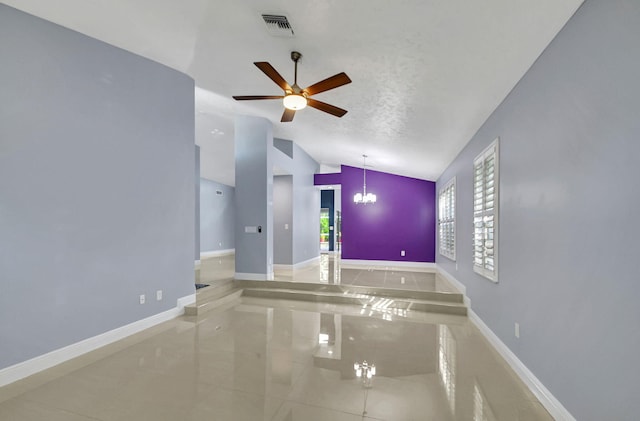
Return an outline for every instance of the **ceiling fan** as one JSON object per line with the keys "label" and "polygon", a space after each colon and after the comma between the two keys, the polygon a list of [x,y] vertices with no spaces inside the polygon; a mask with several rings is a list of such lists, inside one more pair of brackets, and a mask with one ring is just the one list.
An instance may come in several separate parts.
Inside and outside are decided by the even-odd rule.
{"label": "ceiling fan", "polygon": [[297,67],[298,61],[302,56],[298,51],[291,51],[291,58],[295,64],[294,83],[291,87],[285,80],[268,62],[253,62],[257,67],[279,86],[284,90],[284,95],[274,96],[258,95],[260,96],[232,96],[236,100],[253,100],[282,99],[285,109],[280,122],[290,122],[292,121],[296,111],[309,106],[341,118],[348,111],[338,107],[310,98],[313,95],[336,88],[351,82],[350,78],[343,72],[335,75],[302,89],[297,84]]}

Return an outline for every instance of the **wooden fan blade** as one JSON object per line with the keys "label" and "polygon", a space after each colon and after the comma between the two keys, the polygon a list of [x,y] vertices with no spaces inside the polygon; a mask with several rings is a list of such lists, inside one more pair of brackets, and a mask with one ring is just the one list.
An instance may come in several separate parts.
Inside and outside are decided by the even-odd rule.
{"label": "wooden fan blade", "polygon": [[285,91],[292,90],[291,86],[287,83],[285,79],[267,62],[254,62],[255,65],[272,80]]}
{"label": "wooden fan blade", "polygon": [[283,96],[234,96],[232,97],[236,100],[258,100],[277,99],[281,99],[285,97]]}
{"label": "wooden fan blade", "polygon": [[346,75],[347,74],[343,72],[316,83],[304,89],[305,92],[310,96],[315,94],[339,87],[346,84],[351,83],[350,78]]}
{"label": "wooden fan blade", "polygon": [[284,112],[281,119],[281,122],[291,122],[293,119],[295,114],[295,110],[293,110],[285,108]]}
{"label": "wooden fan blade", "polygon": [[338,117],[341,117],[347,113],[348,111],[340,108],[323,102],[308,98],[307,101],[307,105]]}

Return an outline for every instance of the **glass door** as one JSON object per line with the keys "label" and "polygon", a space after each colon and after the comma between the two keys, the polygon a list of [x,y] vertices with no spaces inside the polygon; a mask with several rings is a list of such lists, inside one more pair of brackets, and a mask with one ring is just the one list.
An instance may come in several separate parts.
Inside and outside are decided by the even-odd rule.
{"label": "glass door", "polygon": [[321,208],[320,215],[320,252],[329,252],[329,238],[330,234],[329,223],[329,208]]}
{"label": "glass door", "polygon": [[335,234],[334,241],[334,250],[337,254],[341,252],[341,240],[342,242],[341,233],[341,211],[336,211],[334,224],[335,222],[334,236]]}

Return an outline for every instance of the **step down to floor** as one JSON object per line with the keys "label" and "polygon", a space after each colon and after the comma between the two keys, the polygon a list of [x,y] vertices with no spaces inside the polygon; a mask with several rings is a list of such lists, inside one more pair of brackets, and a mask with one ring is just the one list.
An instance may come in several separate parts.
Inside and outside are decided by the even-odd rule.
{"label": "step down to floor", "polygon": [[267,281],[257,281],[235,280],[234,285],[239,288],[281,289],[296,290],[311,292],[352,293],[390,298],[426,300],[429,301],[439,301],[455,303],[463,303],[464,299],[463,294],[451,292],[431,291],[423,291],[365,286],[338,284],[305,283],[299,282]]}
{"label": "step down to floor", "polygon": [[226,280],[214,283],[210,286],[198,290],[196,294],[196,303],[185,307],[185,314],[191,316],[200,315],[239,298],[242,296],[260,298],[298,300],[300,301],[355,305],[374,311],[411,311],[430,312],[459,315],[467,315],[467,308],[463,302],[464,298],[462,294],[447,292],[403,290],[365,286],[269,281]]}
{"label": "step down to floor", "polygon": [[243,289],[242,296],[273,299],[282,299],[332,303],[333,304],[347,304],[360,306],[364,309],[376,310],[380,312],[398,310],[442,313],[456,315],[467,315],[467,308],[463,303],[402,297],[391,297],[382,295],[382,291],[376,295],[347,291],[340,292],[296,289],[272,288],[260,288],[248,287]]}
{"label": "step down to floor", "polygon": [[196,291],[196,303],[186,306],[185,307],[185,315],[190,316],[194,316],[203,314],[227,303],[240,298],[242,294],[242,289],[235,286],[232,280],[224,280],[226,281],[216,282],[207,287],[201,288]]}

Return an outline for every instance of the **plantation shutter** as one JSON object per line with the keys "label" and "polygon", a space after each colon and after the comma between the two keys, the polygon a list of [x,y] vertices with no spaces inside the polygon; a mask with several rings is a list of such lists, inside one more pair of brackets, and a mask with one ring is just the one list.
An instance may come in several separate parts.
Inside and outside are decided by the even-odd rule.
{"label": "plantation shutter", "polygon": [[478,156],[474,162],[474,222],[473,245],[473,263],[474,271],[492,280],[497,282],[497,256],[498,198],[498,140],[496,139],[485,151]]}
{"label": "plantation shutter", "polygon": [[439,253],[444,256],[454,260],[456,259],[455,238],[455,178],[452,178],[441,190],[439,194],[439,211],[438,215],[439,237]]}

